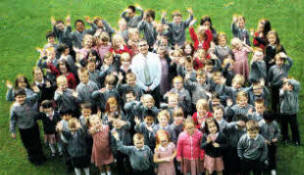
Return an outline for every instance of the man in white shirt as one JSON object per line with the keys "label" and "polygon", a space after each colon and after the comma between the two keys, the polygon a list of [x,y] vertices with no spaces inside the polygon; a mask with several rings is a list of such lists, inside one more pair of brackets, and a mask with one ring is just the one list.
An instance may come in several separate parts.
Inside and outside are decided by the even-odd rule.
{"label": "man in white shirt", "polygon": [[149,47],[146,40],[141,40],[138,44],[138,48],[139,52],[132,60],[131,68],[132,72],[136,75],[136,82],[139,87],[146,93],[148,93],[152,95],[153,96],[157,106],[159,105],[160,97],[161,99],[160,94],[159,87],[161,76],[161,64],[159,56],[156,54],[148,51]]}

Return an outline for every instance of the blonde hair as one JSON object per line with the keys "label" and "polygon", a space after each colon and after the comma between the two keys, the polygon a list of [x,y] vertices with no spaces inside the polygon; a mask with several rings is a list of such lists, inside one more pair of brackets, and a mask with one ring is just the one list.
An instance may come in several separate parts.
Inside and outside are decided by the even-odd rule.
{"label": "blonde hair", "polygon": [[227,41],[227,37],[226,33],[222,32],[219,32],[217,36],[218,41],[219,40],[221,36],[222,37]]}
{"label": "blonde hair", "polygon": [[248,94],[246,93],[247,92],[241,91],[237,93],[236,100],[238,101],[242,98],[244,97],[248,99]]}
{"label": "blonde hair", "polygon": [[67,78],[63,75],[61,75],[57,77],[56,81],[57,85],[64,83],[68,84],[66,83],[68,83]]}
{"label": "blonde hair", "polygon": [[154,104],[155,102],[153,96],[149,94],[144,94],[141,98],[142,101],[147,100],[152,100]]}
{"label": "blonde hair", "polygon": [[198,109],[200,107],[204,107],[202,108],[208,111],[209,110],[208,101],[205,99],[199,99],[196,104],[196,108]]}
{"label": "blonde hair", "polygon": [[173,83],[176,81],[182,81],[183,83],[183,77],[181,76],[175,76],[172,81],[173,81]]}
{"label": "blonde hair", "polygon": [[259,126],[257,121],[252,120],[248,120],[250,121],[246,122],[246,127],[247,131],[258,131],[259,130]]}
{"label": "blonde hair", "polygon": [[236,46],[236,45],[240,43],[242,43],[240,39],[238,38],[233,38],[231,41],[231,45],[234,50]]}
{"label": "blonde hair", "polygon": [[75,131],[79,129],[81,126],[79,120],[76,118],[71,118],[68,122],[68,126],[71,131]]}
{"label": "blonde hair", "polygon": [[125,52],[121,54],[121,56],[120,60],[127,59],[129,59],[131,62],[131,57],[129,53],[127,52]]}
{"label": "blonde hair", "polygon": [[113,74],[110,74],[106,76],[105,80],[105,84],[115,85],[113,84],[115,84],[116,78]]}
{"label": "blonde hair", "polygon": [[169,122],[170,118],[170,114],[167,110],[163,110],[159,112],[157,117],[159,121],[160,119],[161,116],[165,116]]}
{"label": "blonde hair", "polygon": [[236,74],[232,80],[232,83],[236,83],[240,85],[241,86],[243,86],[245,82],[245,80],[244,76],[240,74]]}
{"label": "blonde hair", "polygon": [[78,70],[78,74],[79,76],[85,74],[85,75],[89,75],[87,68],[83,67],[79,69]]}

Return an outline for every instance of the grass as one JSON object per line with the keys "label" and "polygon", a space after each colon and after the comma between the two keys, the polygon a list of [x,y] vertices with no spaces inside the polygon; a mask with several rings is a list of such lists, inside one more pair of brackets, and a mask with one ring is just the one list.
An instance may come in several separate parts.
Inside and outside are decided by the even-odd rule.
{"label": "grass", "polygon": [[[15,76],[20,73],[24,74],[28,77],[31,77],[31,69],[40,55],[34,50],[36,46],[41,46],[46,42],[44,38],[45,32],[51,29],[49,18],[53,15],[58,19],[63,19],[67,14],[71,14],[73,20],[79,18],[83,18],[85,15],[92,16],[100,15],[116,28],[120,13],[127,5],[135,3],[134,1],[126,0],[118,0],[114,1],[106,0],[71,0],[67,1],[57,0],[40,1],[36,0],[0,0],[0,63],[1,67],[0,80],[0,131],[1,135],[0,140],[0,175],[27,174],[37,175],[63,174],[64,170],[64,166],[61,162],[49,161],[43,166],[39,167],[32,166],[26,159],[25,151],[19,139],[15,140],[11,139],[8,131],[9,121],[9,111],[10,103],[5,101],[5,80],[9,79],[13,81]],[[166,9],[169,13],[178,8],[185,15],[187,7],[192,7],[194,11],[195,15],[198,19],[203,15],[207,14],[212,17],[213,23],[218,32],[223,30],[231,38],[230,26],[233,14],[237,13],[245,15],[247,22],[247,28],[256,28],[257,23],[260,18],[266,18],[270,20],[273,28],[277,30],[280,36],[281,42],[294,62],[290,75],[296,78],[302,83],[304,82],[304,70],[303,66],[304,47],[303,43],[304,39],[304,25],[303,18],[304,4],[302,0],[291,0],[287,1],[281,0],[218,0],[214,1],[208,0],[202,0],[198,1],[190,0],[185,1],[181,0],[169,0],[155,1],[141,0],[143,1],[135,1],[145,9],[152,8],[157,11],[157,19],[159,19],[161,11]],[[299,175],[303,174],[304,160],[304,149],[292,146],[284,146],[280,145],[278,151],[278,174],[285,175],[291,174],[295,175]],[[298,117],[302,139],[304,134],[303,119],[304,110],[303,93],[302,89],[300,96],[300,111]]]}

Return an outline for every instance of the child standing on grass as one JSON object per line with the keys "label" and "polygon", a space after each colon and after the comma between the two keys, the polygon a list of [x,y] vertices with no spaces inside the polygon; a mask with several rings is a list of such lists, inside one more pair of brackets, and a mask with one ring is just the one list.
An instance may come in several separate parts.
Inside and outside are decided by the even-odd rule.
{"label": "child standing on grass", "polygon": [[185,175],[189,173],[192,175],[198,175],[203,172],[203,160],[204,154],[203,150],[200,149],[200,146],[202,138],[202,134],[199,130],[195,128],[195,124],[191,118],[187,118],[185,121],[184,126],[185,126],[185,130],[179,135],[177,143],[177,158],[176,156],[177,161],[181,163],[181,172]]}
{"label": "child standing on grass", "polygon": [[92,151],[91,160],[99,169],[101,173],[101,175],[111,175],[111,170],[109,165],[114,161],[113,155],[111,149],[111,138],[110,129],[108,125],[102,123],[100,118],[98,115],[94,115],[89,118],[90,127],[89,131],[93,138],[93,147]]}
{"label": "child standing on grass", "polygon": [[266,143],[264,137],[259,134],[259,127],[257,122],[252,120],[250,120],[246,123],[247,133],[248,134],[244,134],[240,139],[238,143],[237,149],[238,157],[241,159],[242,175],[248,175],[251,171],[256,175],[260,175],[262,174],[262,170],[266,163],[267,164],[268,164],[267,157],[268,151]]}
{"label": "child standing on grass", "polygon": [[238,38],[245,43],[250,46],[249,36],[249,32],[248,31],[245,27],[245,17],[240,15],[234,15],[233,18],[232,29],[232,33],[234,37]]}
{"label": "child standing on grass", "polygon": [[38,114],[35,104],[39,97],[39,90],[35,92],[32,96],[26,96],[26,93],[24,89],[19,89],[14,92],[15,100],[12,106],[10,112],[10,127],[11,137],[15,139],[16,137],[16,127],[18,127],[20,134],[22,143],[26,149],[29,161],[35,165],[40,165],[46,160],[43,154],[42,147],[40,139],[40,135],[39,128],[36,122],[34,117]]}
{"label": "child standing on grass", "polygon": [[287,141],[288,139],[288,124],[289,122],[291,128],[292,134],[292,140],[294,144],[298,146],[301,145],[297,119],[297,114],[299,110],[299,105],[298,98],[300,90],[300,83],[296,80],[292,79],[288,79],[284,82],[283,86],[280,91],[280,98],[281,96],[280,104],[280,108],[282,131],[283,141]]}
{"label": "child standing on grass", "polygon": [[157,171],[157,175],[173,175],[177,174],[175,172],[174,159],[176,155],[176,149],[174,143],[170,142],[170,137],[168,133],[164,130],[159,130],[156,134],[156,138],[157,144],[155,149],[154,158],[154,164],[155,162],[158,166]]}
{"label": "child standing on grass", "polygon": [[221,132],[216,120],[214,119],[208,119],[206,122],[205,133],[202,139],[201,148],[204,149],[205,153],[204,167],[206,170],[206,175],[211,175],[215,170],[217,173],[217,175],[223,175],[224,165],[222,157],[224,152],[224,150],[226,147],[226,139],[225,135]]}
{"label": "child standing on grass", "polygon": [[84,128],[82,128],[80,123],[77,118],[73,118],[68,121],[68,126],[69,130],[63,130],[63,123],[59,123],[57,126],[57,130],[62,133],[67,141],[67,151],[71,158],[72,165],[74,169],[76,175],[82,175],[81,170],[85,171],[85,175],[90,175],[89,164],[90,166],[90,160],[88,155],[87,154],[87,146],[85,138],[86,136],[86,132]]}

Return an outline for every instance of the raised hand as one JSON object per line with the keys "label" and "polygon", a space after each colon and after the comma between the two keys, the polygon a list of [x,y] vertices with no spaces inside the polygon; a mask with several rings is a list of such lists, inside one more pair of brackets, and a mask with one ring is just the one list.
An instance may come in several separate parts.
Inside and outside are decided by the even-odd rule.
{"label": "raised hand", "polygon": [[12,81],[6,80],[6,85],[8,89],[12,89],[13,87],[12,83],[10,82]]}
{"label": "raised hand", "polygon": [[167,12],[165,11],[163,11],[161,17],[161,18],[165,18],[167,14]]}
{"label": "raised hand", "polygon": [[66,18],[66,25],[69,26],[71,25],[71,16],[69,14]]}
{"label": "raised hand", "polygon": [[193,13],[193,12],[192,8],[188,8],[187,11],[187,12],[192,15]]}
{"label": "raised hand", "polygon": [[85,16],[85,19],[87,23],[92,23],[92,21],[90,17],[89,16]]}
{"label": "raised hand", "polygon": [[193,26],[196,22],[198,20],[194,19],[190,22],[189,26],[192,27],[193,27]]}
{"label": "raised hand", "polygon": [[51,24],[54,26],[56,24],[56,20],[54,16],[51,16]]}

